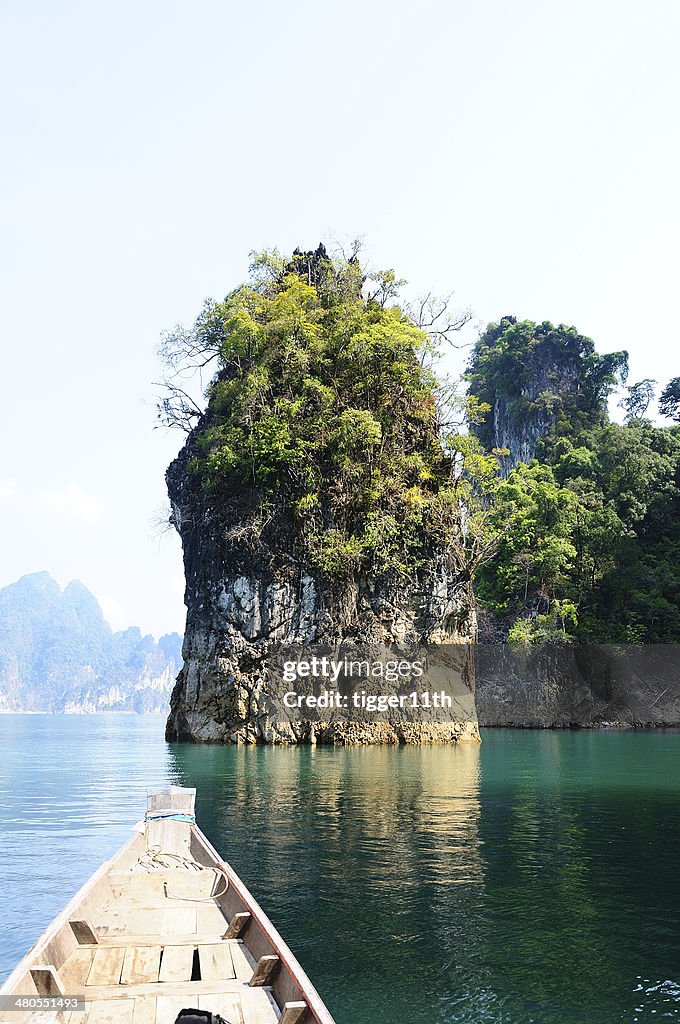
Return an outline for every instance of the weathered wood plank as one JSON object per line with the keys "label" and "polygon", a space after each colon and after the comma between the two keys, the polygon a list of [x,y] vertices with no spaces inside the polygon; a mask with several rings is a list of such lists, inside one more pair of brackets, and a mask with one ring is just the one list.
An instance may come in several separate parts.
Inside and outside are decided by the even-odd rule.
{"label": "weathered wood plank", "polygon": [[186,857],[190,857],[190,829],[185,823],[170,819],[162,819],[148,822],[146,828],[146,840],[147,850],[157,846],[165,853]]}
{"label": "weathered wood plank", "polygon": [[156,1011],[156,1024],[174,1024],[177,1016],[183,1008],[196,1007],[196,998],[179,995],[173,996],[159,996],[157,1000]]}
{"label": "weathered wood plank", "polygon": [[154,910],[134,909],[120,910],[115,903],[112,908],[103,911],[100,918],[95,921],[100,945],[102,944],[102,937],[106,935],[129,935],[139,933],[153,933],[158,935],[163,931],[162,924],[164,911],[160,909]]}
{"label": "weathered wood plank", "polygon": [[94,954],[92,965],[86,981],[86,986],[103,985],[115,985],[119,984],[126,949],[122,947],[98,947]]}
{"label": "weathered wood plank", "polygon": [[164,947],[160,965],[159,982],[176,982],[189,981],[191,978],[193,962],[194,946],[168,946]]}
{"label": "weathered wood plank", "polygon": [[[214,871],[193,872],[177,869],[135,873],[127,872],[110,875],[110,882],[115,895],[124,899],[139,897],[158,899],[165,899],[165,886],[171,894],[201,900],[210,897],[216,884]],[[224,882],[219,888],[224,888]]]}
{"label": "weathered wood plank", "polygon": [[[162,917],[161,932],[170,934],[177,933],[196,933],[197,927],[197,912],[195,907],[189,906],[166,908],[162,913]],[[140,930],[150,930],[148,929],[137,929]]]}
{"label": "weathered wood plank", "polygon": [[126,948],[120,983],[124,985],[158,981],[161,954],[161,950],[160,946],[131,946]]}
{"label": "weathered wood plank", "polygon": [[238,938],[241,934],[246,925],[250,921],[251,917],[250,912],[239,912],[233,916],[224,935],[225,939]]}
{"label": "weathered wood plank", "polygon": [[[25,1020],[27,1024],[70,1024],[73,1016],[72,1011],[58,1011],[58,1012],[46,1010],[34,1011],[27,1019],[23,1017],[23,1013],[14,1015],[20,1020]],[[76,1016],[80,1020],[82,1016],[79,1012]]]}
{"label": "weathered wood plank", "polygon": [[187,999],[195,998],[198,993],[206,994],[223,993],[242,993],[245,988],[243,982],[237,979],[229,979],[220,981],[204,982],[186,982],[148,983],[136,985],[123,986],[119,985],[87,987],[86,994],[87,1001],[108,1000],[131,1000],[145,996],[164,996],[177,995]]}
{"label": "weathered wood plank", "polygon": [[203,995],[199,996],[198,1009],[209,1011],[220,1015],[231,1024],[244,1024],[241,1000],[240,996],[233,994],[216,994],[212,995]]}
{"label": "weathered wood plank", "polygon": [[225,942],[214,944],[198,946],[201,977],[202,981],[208,980],[235,979],[235,973],[229,945]]}
{"label": "weathered wood plank", "polygon": [[231,949],[232,959],[234,966],[236,978],[243,981],[250,981],[257,963],[241,942],[229,942]]}
{"label": "weathered wood plank", "polygon": [[37,965],[30,968],[30,974],[34,983],[38,995],[43,996],[56,996],[63,995],[65,990],[61,979],[56,968],[52,965]]}
{"label": "weathered wood plank", "polygon": [[111,999],[92,1003],[89,1010],[85,1015],[79,1014],[74,1014],[82,1024],[133,1024],[134,1001],[128,1000]]}
{"label": "weathered wood plank", "polygon": [[284,1004],[279,1020],[279,1024],[296,1024],[307,1009],[307,1003],[304,1001],[289,1001]]}
{"label": "weathered wood plank", "polygon": [[245,989],[242,995],[242,1009],[244,1024],[277,1024],[279,1017],[278,1007],[270,994],[268,989],[257,987]]}
{"label": "weathered wood plank", "polygon": [[197,930],[200,935],[206,933],[211,935],[215,933],[221,934],[225,931],[226,919],[219,906],[215,903],[202,903],[197,908]]}
{"label": "weathered wood plank", "polygon": [[151,996],[142,996],[134,999],[134,1009],[133,1013],[132,1024],[155,1024],[156,1020],[157,1009],[156,1005],[157,1001],[155,997]]}
{"label": "weathered wood plank", "polygon": [[188,944],[194,946],[198,943],[209,944],[223,942],[220,932],[214,932],[199,935],[195,933],[175,934],[153,933],[142,933],[119,935],[100,936],[99,944],[103,946],[154,945],[158,946],[183,945]]}
{"label": "weathered wood plank", "polygon": [[281,962],[279,957],[274,954],[266,954],[260,957],[250,980],[250,987],[256,987],[271,984],[274,976],[279,967]]}
{"label": "weathered wood plank", "polygon": [[79,994],[84,987],[91,968],[95,952],[95,948],[76,948],[60,969],[60,974],[64,988],[66,994]]}
{"label": "weathered wood plank", "polygon": [[168,905],[167,897],[161,894],[156,897],[150,894],[140,894],[135,896],[122,896],[116,900],[111,909],[120,915],[126,915],[131,912],[141,911],[145,913],[163,911]]}
{"label": "weathered wood plank", "polygon": [[80,920],[71,920],[69,923],[79,945],[97,944],[97,938],[96,931],[91,922],[86,919]]}

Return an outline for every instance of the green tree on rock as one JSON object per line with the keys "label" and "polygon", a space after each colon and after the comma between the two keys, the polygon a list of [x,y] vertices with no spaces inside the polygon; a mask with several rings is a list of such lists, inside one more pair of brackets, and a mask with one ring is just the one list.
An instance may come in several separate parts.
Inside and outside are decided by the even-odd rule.
{"label": "green tree on rock", "polygon": [[[177,330],[165,339],[165,361],[176,373],[192,367],[215,367],[204,410],[175,389],[176,376],[160,405],[161,418],[191,428],[191,468],[206,494],[217,501],[246,502],[259,508],[264,530],[274,508],[285,511],[296,553],[329,580],[342,580],[359,572],[414,579],[422,562],[439,552],[462,577],[471,573],[471,562],[485,556],[489,546],[476,518],[463,521],[462,504],[473,468],[479,474],[498,465],[494,455],[463,454],[452,422],[451,401],[444,407],[445,390],[434,369],[442,339],[462,326],[468,316],[448,316],[446,304],[421,303],[422,322],[396,300],[402,282],[392,270],[373,275],[367,283],[355,255],[332,260],[322,246],[313,253],[296,252],[288,262],[276,252],[253,256],[250,280],[218,302],[207,302],[191,332]],[[453,398],[462,422],[465,406],[478,411],[478,403]]]}
{"label": "green tree on rock", "polygon": [[676,377],[670,381],[661,394],[659,402],[659,411],[664,416],[680,422],[680,377]]}
{"label": "green tree on rock", "polygon": [[[500,322],[490,324],[474,346],[466,374],[471,394],[494,409],[502,403],[517,424],[533,417],[542,422],[550,422],[555,434],[568,436],[581,429],[603,423],[607,418],[607,399],[612,390],[626,379],[627,371],[627,355],[624,351],[598,355],[592,340],[582,335],[573,327],[517,320],[513,317],[503,317]],[[494,420],[492,415],[475,430],[487,449],[495,445]]]}

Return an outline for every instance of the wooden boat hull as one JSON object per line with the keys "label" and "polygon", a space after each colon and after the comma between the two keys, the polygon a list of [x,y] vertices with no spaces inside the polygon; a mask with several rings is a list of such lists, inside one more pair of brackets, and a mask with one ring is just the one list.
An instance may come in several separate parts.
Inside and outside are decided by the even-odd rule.
{"label": "wooden boat hull", "polygon": [[[29,1001],[24,1010],[0,1009],[0,1021],[62,1024],[173,1024],[181,1008],[194,1007],[219,1013],[231,1024],[333,1024],[332,1017],[290,949],[231,866],[223,861],[193,819],[194,790],[172,789],[150,795],[146,823],[110,861],[102,865],[32,947],[0,989],[4,1002],[20,996]],[[85,1011],[72,1008],[68,1001],[77,995],[84,999]]]}

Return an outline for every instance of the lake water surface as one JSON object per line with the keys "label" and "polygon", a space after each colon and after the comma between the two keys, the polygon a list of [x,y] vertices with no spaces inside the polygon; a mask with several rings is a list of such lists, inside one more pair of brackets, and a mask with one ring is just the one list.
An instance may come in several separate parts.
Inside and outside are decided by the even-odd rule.
{"label": "lake water surface", "polygon": [[146,789],[167,781],[198,787],[197,817],[206,834],[241,875],[294,950],[340,1024],[607,1024],[617,1022],[680,1020],[680,733],[668,731],[642,733],[486,731],[482,747],[390,749],[254,749],[166,745],[160,718],[0,716],[0,819],[3,853],[0,863],[0,976],[4,978],[31,943],[97,866],[127,839],[130,825],[144,814]]}

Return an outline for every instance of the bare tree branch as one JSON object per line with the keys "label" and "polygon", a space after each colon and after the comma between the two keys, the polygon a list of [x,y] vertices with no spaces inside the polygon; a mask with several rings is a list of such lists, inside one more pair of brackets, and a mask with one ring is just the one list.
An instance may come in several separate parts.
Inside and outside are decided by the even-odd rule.
{"label": "bare tree branch", "polygon": [[212,323],[210,304],[206,301],[203,314],[189,331],[180,325],[163,334],[157,353],[166,370],[163,380],[154,384],[163,390],[157,402],[159,425],[189,432],[204,412],[187,388],[188,381],[197,380],[202,391],[204,386],[203,371],[218,359],[220,355],[222,336],[219,323]]}
{"label": "bare tree branch", "polygon": [[454,348],[461,349],[469,346],[470,342],[455,343],[454,339],[455,335],[473,319],[473,312],[468,309],[456,311],[451,309],[452,294],[441,297],[433,296],[431,291],[407,307],[406,311],[417,326],[428,333],[434,341],[444,341]]}
{"label": "bare tree branch", "polygon": [[157,414],[160,426],[171,428],[178,428],[189,434],[204,412],[186,391],[170,381],[166,380],[161,382],[154,382],[154,386],[163,388],[165,393],[160,396],[157,405]]}

